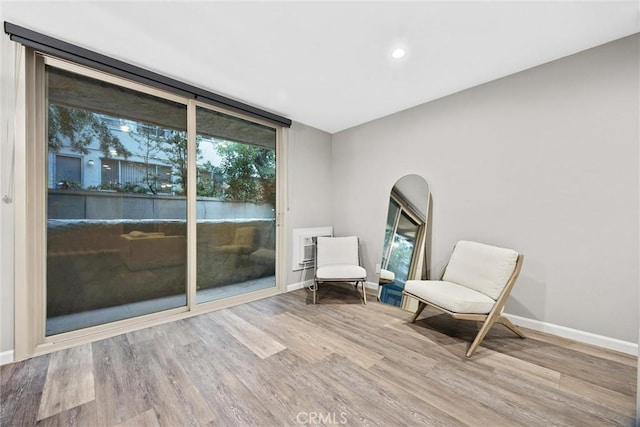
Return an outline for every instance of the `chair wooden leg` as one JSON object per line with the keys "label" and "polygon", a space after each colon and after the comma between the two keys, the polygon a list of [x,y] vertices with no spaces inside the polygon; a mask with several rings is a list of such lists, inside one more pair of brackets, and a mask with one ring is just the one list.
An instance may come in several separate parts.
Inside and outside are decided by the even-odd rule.
{"label": "chair wooden leg", "polygon": [[418,317],[426,307],[426,304],[420,301],[417,309],[416,312],[411,320],[411,323],[415,323]]}
{"label": "chair wooden leg", "polygon": [[501,316],[495,321],[503,325],[512,331],[516,334],[521,338],[526,338],[526,337],[522,331],[507,318],[502,316]]}
{"label": "chair wooden leg", "polygon": [[470,358],[476,350],[484,338],[495,322],[495,318],[489,317],[485,321],[479,331],[471,345],[466,354],[466,358]]}
{"label": "chair wooden leg", "polygon": [[363,295],[363,302],[365,306],[367,302],[367,301],[365,285],[365,281],[361,282]]}
{"label": "chair wooden leg", "polygon": [[314,306],[316,304],[317,294],[318,286],[318,282],[314,281],[313,288],[312,286],[313,292],[313,302]]}

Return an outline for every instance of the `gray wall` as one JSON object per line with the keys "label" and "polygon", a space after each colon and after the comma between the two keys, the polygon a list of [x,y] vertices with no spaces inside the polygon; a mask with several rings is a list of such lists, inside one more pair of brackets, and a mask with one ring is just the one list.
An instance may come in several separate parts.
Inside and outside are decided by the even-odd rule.
{"label": "gray wall", "polygon": [[299,228],[332,226],[332,208],[333,198],[331,184],[331,135],[325,132],[295,122],[289,132],[289,157],[288,214],[287,235],[288,251],[285,265],[288,270],[288,285],[312,278],[312,272],[291,271],[290,267],[293,259],[292,250],[292,229]]}
{"label": "gray wall", "polygon": [[639,223],[639,129],[638,34],[347,130],[332,136],[332,185],[335,233],[357,233],[364,243],[365,265],[373,281],[374,264],[380,259],[389,189],[398,178],[410,172],[424,176],[431,187],[433,208],[432,272],[440,273],[457,239],[470,239],[516,249],[525,255],[524,268],[505,310],[509,313],[631,342],[638,341]]}

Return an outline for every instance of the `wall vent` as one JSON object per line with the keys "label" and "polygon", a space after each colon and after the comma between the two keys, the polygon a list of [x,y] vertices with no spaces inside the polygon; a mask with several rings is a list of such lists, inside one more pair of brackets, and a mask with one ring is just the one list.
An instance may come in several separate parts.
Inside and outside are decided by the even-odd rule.
{"label": "wall vent", "polygon": [[293,250],[292,271],[298,271],[304,268],[312,267],[315,254],[315,243],[318,236],[333,236],[333,228],[329,226],[325,227],[307,228],[294,229],[292,247]]}

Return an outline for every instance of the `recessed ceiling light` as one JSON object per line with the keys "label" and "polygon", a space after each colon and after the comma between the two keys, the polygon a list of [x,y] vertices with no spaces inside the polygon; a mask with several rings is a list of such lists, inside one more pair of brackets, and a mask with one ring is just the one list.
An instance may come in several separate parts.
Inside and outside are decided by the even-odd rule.
{"label": "recessed ceiling light", "polygon": [[397,48],[392,52],[391,56],[395,59],[399,59],[405,56],[405,50],[401,48]]}

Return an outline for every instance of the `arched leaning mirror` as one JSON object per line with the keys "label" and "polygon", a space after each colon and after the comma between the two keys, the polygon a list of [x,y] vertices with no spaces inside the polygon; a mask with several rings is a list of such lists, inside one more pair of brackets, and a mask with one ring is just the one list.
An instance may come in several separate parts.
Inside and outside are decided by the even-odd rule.
{"label": "arched leaning mirror", "polygon": [[426,254],[428,230],[428,219],[429,187],[425,179],[420,176],[411,174],[400,178],[393,187],[390,193],[387,217],[384,234],[384,241],[380,272],[378,299],[382,302],[409,309],[408,302],[403,301],[402,291],[407,280],[426,278],[427,264]]}

